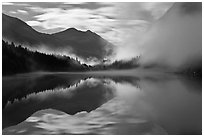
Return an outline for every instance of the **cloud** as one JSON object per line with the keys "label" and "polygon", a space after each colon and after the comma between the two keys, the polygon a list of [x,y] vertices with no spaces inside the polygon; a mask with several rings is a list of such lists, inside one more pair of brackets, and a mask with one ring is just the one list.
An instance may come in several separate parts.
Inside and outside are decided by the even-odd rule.
{"label": "cloud", "polygon": [[114,19],[108,18],[106,17],[108,16],[112,16],[113,14],[112,15],[110,11],[111,9],[110,8],[106,8],[98,9],[93,10],[76,8],[72,9],[66,10],[59,8],[48,8],[44,9],[39,7],[28,7],[28,9],[32,10],[32,11],[40,13],[40,14],[33,17],[35,20],[32,21],[40,21],[41,23],[37,25],[47,30],[56,29],[56,28],[67,29],[67,28],[74,27],[80,30],[84,30],[84,31],[89,29],[97,33],[98,31],[99,33],[105,29],[114,25]]}
{"label": "cloud", "polygon": [[62,4],[83,4],[87,2],[85,2],[65,2]]}
{"label": "cloud", "polygon": [[42,13],[46,12],[46,9],[40,7],[34,6],[30,7],[27,7],[25,8],[33,12]]}
{"label": "cloud", "polygon": [[28,14],[28,12],[24,10],[17,10],[18,13],[24,14]]}
{"label": "cloud", "polygon": [[14,14],[18,13],[15,11],[9,11],[9,13]]}
{"label": "cloud", "polygon": [[2,2],[3,7],[4,6],[9,5],[15,5],[11,2]]}
{"label": "cloud", "polygon": [[[116,3],[112,2],[108,3],[102,2],[76,2],[54,3],[48,3],[45,2],[41,3],[29,3],[30,6],[25,6],[29,13],[34,15],[27,20],[29,25],[33,26],[41,31],[48,33],[52,33],[58,30],[64,30],[71,27],[74,27],[80,30],[84,30],[85,31],[89,29],[95,32],[111,42],[117,45],[121,46],[121,41],[124,36],[124,33],[126,33],[126,28],[130,28],[129,32],[133,28],[138,31],[145,31],[149,24],[157,18],[161,16],[167,10],[169,3],[165,4],[161,3],[152,3],[130,2],[126,3],[124,2]],[[29,4],[27,3],[15,3],[15,5],[20,4]]]}
{"label": "cloud", "polygon": [[114,58],[113,56],[113,60],[117,59],[126,59],[134,57],[138,55],[141,55],[142,51],[141,46],[140,47],[141,40],[146,33],[154,22],[159,18],[163,16],[167,10],[171,7],[172,3],[167,3],[166,5],[161,3],[153,4],[155,3],[117,3],[116,7],[117,15],[116,17],[119,23],[116,25],[115,30],[117,30],[117,34],[116,32],[114,38],[118,37],[117,42],[116,54]]}
{"label": "cloud", "polygon": [[96,2],[69,2],[67,3],[66,1],[66,5],[71,6],[73,8],[87,9],[91,10],[98,9],[105,7],[106,7],[113,6],[108,3]]}
{"label": "cloud", "polygon": [[31,5],[27,3],[17,2],[3,2],[2,5],[5,6],[29,6]]}
{"label": "cloud", "polygon": [[32,6],[30,4],[26,3],[21,3],[23,2],[17,3],[15,1],[14,5],[15,3],[15,6]]}
{"label": "cloud", "polygon": [[[116,10],[118,9],[111,2],[108,7],[107,4],[103,3],[97,5],[105,5],[107,6],[102,6],[99,8],[92,9],[84,8],[76,8],[76,7],[71,9],[53,8],[30,7],[27,8],[35,12],[40,13],[40,15],[38,15],[34,16],[35,21],[42,22],[37,25],[47,30],[50,30],[58,28],[65,29],[72,27],[74,27],[80,30],[91,30],[97,33],[106,39],[115,44],[118,44],[121,38],[114,36],[120,36],[120,34],[115,34],[117,33],[121,33],[120,28],[123,27],[130,28],[134,26],[138,27],[138,30],[143,30],[147,23],[145,20],[137,19],[123,20],[125,19],[118,19],[118,14]],[[36,27],[36,24],[32,24],[35,25]]]}
{"label": "cloud", "polygon": [[143,3],[142,5],[145,10],[149,11],[155,20],[156,20],[163,16],[166,12],[173,4],[174,3],[166,2],[163,3],[159,2],[155,2],[151,3]]}
{"label": "cloud", "polygon": [[[46,33],[54,33],[57,31],[61,31],[73,27],[83,31],[90,30],[98,34],[115,45],[117,46],[117,52],[116,58],[131,57],[133,52],[140,54],[140,49],[138,48],[138,44],[142,35],[147,31],[152,24],[154,22],[158,19],[163,16],[166,11],[171,7],[172,3],[164,3],[156,2],[152,3],[144,2],[106,2],[108,3],[102,2],[71,2],[61,3],[63,2],[53,3],[46,2],[38,3],[33,2],[31,3],[22,3],[31,5],[23,7],[26,9],[30,16],[26,18],[26,17],[19,16],[22,19],[39,31]],[[14,7],[19,3],[15,3]],[[16,10],[20,8],[16,6]],[[135,41],[131,41],[132,38]],[[15,11],[13,8],[12,11]],[[18,17],[18,14],[15,15]]]}

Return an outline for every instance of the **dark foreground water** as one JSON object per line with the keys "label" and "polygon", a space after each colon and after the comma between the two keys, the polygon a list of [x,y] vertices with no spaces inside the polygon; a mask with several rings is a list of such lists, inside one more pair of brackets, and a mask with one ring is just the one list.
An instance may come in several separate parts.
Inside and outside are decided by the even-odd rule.
{"label": "dark foreground water", "polygon": [[81,74],[25,74],[12,77],[3,77],[3,95],[2,93],[3,103],[2,117],[3,123],[3,134],[109,134],[183,134],[202,134],[202,86],[201,81],[183,78],[176,76],[139,76],[108,76]]}

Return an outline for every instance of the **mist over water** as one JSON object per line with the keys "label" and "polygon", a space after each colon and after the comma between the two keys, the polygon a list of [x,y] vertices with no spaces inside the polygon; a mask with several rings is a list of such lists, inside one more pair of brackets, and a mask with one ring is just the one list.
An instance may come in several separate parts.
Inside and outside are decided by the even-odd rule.
{"label": "mist over water", "polygon": [[[136,3],[123,2],[118,4],[108,5],[100,3],[81,3],[77,5],[72,5],[66,8],[75,8],[82,11],[76,14],[78,18],[75,22],[72,18],[67,21],[74,22],[87,23],[81,16],[92,17],[87,20],[93,21],[92,18],[96,21],[100,12],[96,9],[102,9],[108,13],[116,12],[117,15],[102,14],[99,19],[100,24],[106,26],[109,36],[116,37],[112,39],[117,41],[113,45],[94,32],[88,31],[84,32],[73,28],[57,33],[52,34],[52,39],[50,34],[39,34],[32,30],[34,35],[29,35],[27,31],[16,30],[15,37],[23,33],[22,39],[27,38],[32,43],[38,45],[31,48],[24,48],[24,45],[17,47],[17,43],[8,43],[2,39],[2,64],[3,68],[2,79],[2,135],[14,135],[18,134],[27,135],[59,134],[76,135],[86,134],[93,135],[164,135],[168,134],[173,135],[193,135],[202,134],[202,3],[142,3],[144,2]],[[15,28],[22,28],[16,24],[15,19],[9,27],[4,27],[13,36]],[[68,4],[56,2],[52,5],[59,8]],[[50,8],[49,3],[44,3],[41,8],[49,11]],[[55,16],[61,13],[55,8],[53,8],[54,13],[51,14]],[[78,14],[84,13],[84,9],[97,12],[85,14]],[[14,6],[21,3],[6,3]],[[1,14],[7,19],[13,18],[6,15]],[[30,5],[37,6],[38,2]],[[109,22],[102,22],[105,18]],[[68,13],[65,18],[70,18]],[[66,11],[65,6],[62,13]],[[60,56],[68,54],[69,52],[69,56]],[[64,23],[64,20],[57,20]],[[93,27],[94,24],[87,24]],[[58,36],[59,40],[55,41]],[[111,11],[107,10],[111,7]],[[117,31],[112,34],[112,31]]]}

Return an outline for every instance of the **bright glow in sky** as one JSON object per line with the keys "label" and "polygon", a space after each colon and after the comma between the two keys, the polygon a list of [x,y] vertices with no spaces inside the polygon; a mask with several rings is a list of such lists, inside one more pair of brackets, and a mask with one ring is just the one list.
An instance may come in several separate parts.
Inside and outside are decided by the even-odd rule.
{"label": "bright glow in sky", "polygon": [[53,33],[57,32],[73,27],[83,31],[90,30],[95,32],[104,38],[111,42],[117,46],[121,46],[124,44],[123,41],[124,39],[129,37],[130,32],[134,30],[135,38],[139,39],[143,32],[145,32],[152,23],[163,15],[172,5],[172,3],[157,3],[159,2],[149,3],[134,2],[120,3],[116,2],[110,3],[88,2],[90,3],[82,2],[45,2],[41,3],[37,2],[17,2],[4,2],[2,11],[6,14],[12,16],[19,18],[31,26],[35,29],[40,32],[49,33]]}

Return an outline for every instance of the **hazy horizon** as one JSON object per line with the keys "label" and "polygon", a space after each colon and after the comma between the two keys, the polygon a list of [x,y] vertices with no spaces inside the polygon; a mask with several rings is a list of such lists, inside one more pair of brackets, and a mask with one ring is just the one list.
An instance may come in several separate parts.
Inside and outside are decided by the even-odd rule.
{"label": "hazy horizon", "polygon": [[[107,59],[112,61],[130,59],[134,57],[142,55],[141,63],[153,63],[165,65],[172,67],[179,67],[186,64],[188,60],[195,61],[193,60],[201,58],[202,40],[202,33],[200,28],[202,28],[202,16],[201,3],[188,3],[146,2],[113,2],[109,3],[99,2],[75,2],[77,3],[61,2],[50,3],[48,2],[4,2],[2,12],[10,16],[18,18],[25,22],[37,31],[42,33],[53,34],[72,28],[86,32],[88,29],[97,34],[112,44],[113,51],[111,51],[109,55],[101,54],[99,59],[91,48],[79,54],[75,54],[79,49],[70,48],[66,46],[58,48],[43,44],[37,48],[40,52],[62,54],[74,57],[78,57],[83,63],[83,61],[88,64],[93,64],[101,62],[102,59]],[[111,48],[102,44],[99,49],[99,53],[106,52]],[[87,51],[92,54],[88,55]]]}

